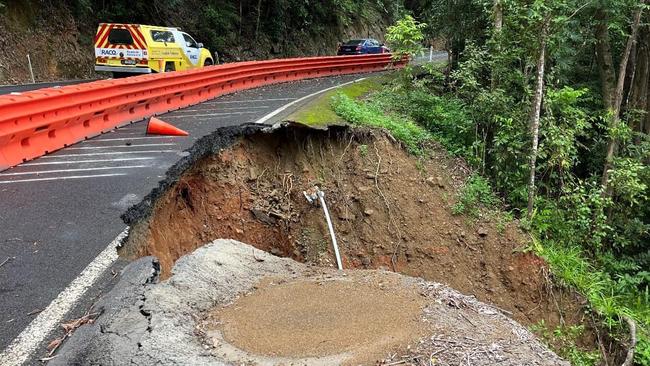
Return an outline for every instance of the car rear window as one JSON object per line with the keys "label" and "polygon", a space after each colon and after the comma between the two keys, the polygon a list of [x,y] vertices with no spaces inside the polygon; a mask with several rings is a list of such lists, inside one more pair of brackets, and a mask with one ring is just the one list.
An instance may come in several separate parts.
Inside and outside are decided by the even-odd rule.
{"label": "car rear window", "polygon": [[129,45],[133,44],[133,39],[128,29],[112,29],[109,34],[108,40],[110,44],[121,45]]}
{"label": "car rear window", "polygon": [[350,40],[343,45],[348,46],[353,46],[362,44],[365,41],[363,40]]}
{"label": "car rear window", "polygon": [[154,42],[165,42],[170,43],[175,42],[175,40],[172,32],[168,31],[152,30],[151,32],[151,36]]}

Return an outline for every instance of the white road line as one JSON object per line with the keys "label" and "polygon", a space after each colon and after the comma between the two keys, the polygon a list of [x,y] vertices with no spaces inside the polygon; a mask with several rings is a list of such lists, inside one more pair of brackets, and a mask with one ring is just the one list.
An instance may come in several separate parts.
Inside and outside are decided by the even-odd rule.
{"label": "white road line", "polygon": [[51,181],[58,180],[83,179],[92,178],[123,176],[128,175],[125,173],[113,173],[109,174],[88,175],[70,176],[55,177],[45,178],[22,179],[18,180],[10,180],[0,181],[0,184],[25,183],[26,182]]}
{"label": "white road line", "polygon": [[[42,312],[21,333],[0,356],[1,360],[9,366],[18,366],[25,362],[49,334],[53,330],[58,327],[63,317],[95,282],[99,277],[117,258],[115,248],[128,231],[128,227],[101,253],[93,260],[79,276]],[[297,102],[338,87],[362,80],[364,78],[325,89],[294,101],[270,113],[255,122],[263,123]]]}
{"label": "white road line", "polygon": [[129,158],[107,159],[100,159],[84,160],[60,161],[42,162],[38,162],[21,164],[20,166],[27,166],[50,165],[73,164],[89,163],[106,162],[132,161],[137,160],[151,160],[156,158],[154,157],[138,157],[134,158]]}
{"label": "white road line", "polygon": [[29,175],[40,174],[63,173],[71,172],[92,171],[96,171],[118,169],[125,169],[146,168],[150,166],[144,165],[133,165],[131,166],[118,166],[104,167],[84,168],[62,169],[50,170],[27,172],[5,173],[0,173],[0,177],[6,176]]}
{"label": "white road line", "polygon": [[[255,106],[235,107],[222,107],[218,109],[220,110],[226,111],[235,110],[258,109],[260,109],[271,108],[269,107],[271,106],[262,105],[264,106]],[[182,112],[195,112],[208,111],[205,109],[180,109],[182,110],[175,111],[175,113]]]}
{"label": "white road line", "polygon": [[261,124],[266,122],[288,108],[298,103],[322,93],[344,86],[358,82],[367,79],[365,78],[361,78],[345,83],[341,84],[321,90],[303,97],[296,99],[289,103],[275,110],[259,119],[255,123]]}
{"label": "white road line", "polygon": [[[137,133],[143,133],[145,132],[144,125],[128,125],[123,127],[119,127],[116,129],[112,130],[108,133],[128,132],[134,134]],[[130,131],[140,131],[138,132],[129,132]]]}
{"label": "white road line", "polygon": [[218,113],[196,114],[192,114],[188,115],[182,114],[179,115],[178,113],[183,111],[177,111],[172,115],[166,116],[166,118],[177,118],[184,117],[182,118],[191,117],[209,117],[228,116],[233,115],[252,114],[259,113],[259,111],[248,111],[236,112]]}
{"label": "white road line", "polygon": [[[101,136],[112,136],[110,135],[116,136],[114,135],[123,136],[133,136],[135,135],[140,136],[144,136],[145,134],[145,130],[143,129],[142,131],[138,132],[127,132],[130,131],[136,131],[134,130],[126,130],[118,129],[120,130],[116,130],[100,135]],[[89,140],[83,140],[86,141],[91,141],[93,138]],[[96,138],[100,136],[95,136],[95,138]]]}
{"label": "white road line", "polygon": [[224,101],[211,101],[200,103],[209,105],[214,104],[224,104],[245,103],[253,103],[271,101],[282,101],[293,100],[297,98],[271,98],[267,99],[250,99],[246,100]]}
{"label": "white road line", "polygon": [[89,153],[71,154],[49,155],[43,156],[39,159],[48,158],[72,157],[95,156],[118,155],[138,154],[147,153],[177,153],[181,150],[140,150],[138,151],[129,151],[107,152]]}
{"label": "white road line", "polygon": [[161,146],[171,146],[178,145],[175,143],[162,143],[158,144],[143,144],[121,145],[104,146],[84,147],[69,147],[65,150],[86,150],[98,149],[121,148],[129,148],[138,147]]}
{"label": "white road line", "polygon": [[129,231],[127,227],[84,269],[78,277],[74,280],[22,331],[0,355],[3,365],[10,366],[17,366],[23,364],[46,338],[52,330],[56,329],[63,320],[66,315],[86,292],[114,262],[118,258],[116,248]]}
{"label": "white road line", "polygon": [[82,143],[98,142],[113,141],[135,140],[144,140],[157,139],[172,138],[172,136],[149,136],[145,137],[128,137],[116,138],[100,139],[100,138],[82,141]]}

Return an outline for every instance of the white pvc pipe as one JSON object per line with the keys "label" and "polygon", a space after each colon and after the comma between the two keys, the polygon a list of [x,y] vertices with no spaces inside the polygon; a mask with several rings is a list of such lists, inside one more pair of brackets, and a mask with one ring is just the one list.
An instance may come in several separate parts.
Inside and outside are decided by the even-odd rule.
{"label": "white pvc pipe", "polygon": [[318,190],[317,194],[321,202],[326,219],[331,237],[335,253],[337,264],[338,270],[343,270],[342,264],[338,247],[337,242],[328,209],[325,202],[324,197],[324,191]]}

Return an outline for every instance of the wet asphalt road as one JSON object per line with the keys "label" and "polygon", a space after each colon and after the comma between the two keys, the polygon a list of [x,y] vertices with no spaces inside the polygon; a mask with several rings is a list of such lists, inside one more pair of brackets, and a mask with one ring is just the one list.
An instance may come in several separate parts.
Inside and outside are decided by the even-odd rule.
{"label": "wet asphalt road", "polygon": [[[328,87],[357,79],[364,75],[349,75],[264,87],[221,97],[214,100],[163,115],[158,117],[191,133],[189,137],[145,136],[146,123],[138,122],[74,145],[0,173],[0,263],[10,258],[0,269],[0,350],[5,349],[36,315],[31,313],[45,308],[126,226],[119,217],[129,206],[138,202],[162,179],[167,169],[184,155],[183,151],[191,146],[196,140],[220,127],[252,122],[292,101]],[[113,283],[111,273],[105,273],[99,285],[88,292],[96,296]],[[67,319],[71,319],[83,312],[81,308],[92,303],[89,294]],[[113,269],[117,272],[124,263],[118,260]],[[44,346],[38,356],[43,358]]]}

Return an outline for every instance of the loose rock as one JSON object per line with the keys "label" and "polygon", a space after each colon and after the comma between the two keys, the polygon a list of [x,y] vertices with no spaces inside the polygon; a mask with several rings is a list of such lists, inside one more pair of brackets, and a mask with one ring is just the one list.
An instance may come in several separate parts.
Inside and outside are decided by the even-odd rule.
{"label": "loose rock", "polygon": [[478,230],[478,235],[481,237],[486,237],[488,234],[488,232],[486,228],[482,227],[481,226]]}

